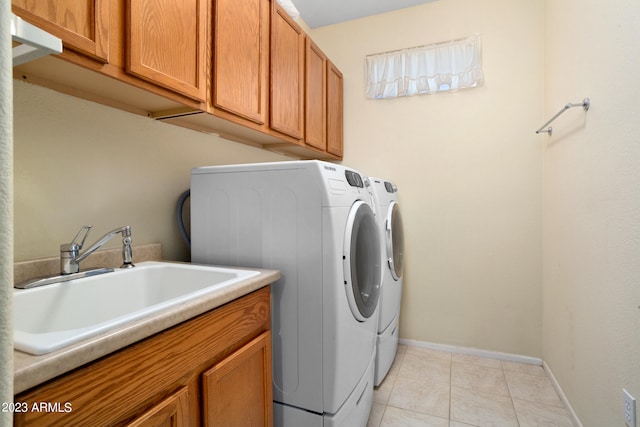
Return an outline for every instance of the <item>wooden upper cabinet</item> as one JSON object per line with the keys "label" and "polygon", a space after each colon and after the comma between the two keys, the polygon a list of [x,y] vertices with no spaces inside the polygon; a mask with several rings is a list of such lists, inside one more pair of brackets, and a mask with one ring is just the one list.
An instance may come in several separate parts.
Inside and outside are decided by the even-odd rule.
{"label": "wooden upper cabinet", "polygon": [[212,105],[261,125],[266,123],[267,117],[269,42],[270,0],[215,0],[213,8],[213,48]]}
{"label": "wooden upper cabinet", "polygon": [[[11,0],[14,14],[62,39],[65,50],[62,55],[63,61],[54,61],[55,67],[22,66],[25,76],[55,89],[190,128],[220,133],[251,145],[302,158],[341,159],[343,151],[343,75],[275,0]],[[94,80],[85,70],[114,79],[123,84]],[[130,86],[142,89],[153,96],[139,96]],[[186,110],[209,113],[180,115]],[[77,74],[70,63],[79,66]]]}
{"label": "wooden upper cabinet", "polygon": [[271,81],[270,104],[270,125],[272,129],[296,139],[301,140],[304,136],[304,83],[305,35],[302,30],[274,0],[272,4],[271,37]]}
{"label": "wooden upper cabinet", "polygon": [[327,60],[327,148],[327,152],[336,156],[342,158],[343,154],[343,78],[342,74],[334,64]]}
{"label": "wooden upper cabinet", "polygon": [[327,117],[326,113],[327,75],[327,59],[325,55],[309,37],[306,37],[306,68],[305,77],[306,81],[305,88],[305,143],[319,149],[325,151],[327,147]]}
{"label": "wooden upper cabinet", "polygon": [[89,56],[106,64],[109,60],[109,0],[12,0],[12,9],[14,13],[31,23],[60,38],[63,42],[64,47]]}
{"label": "wooden upper cabinet", "polygon": [[126,71],[148,81],[175,91],[193,99],[201,101],[206,99],[207,9],[207,0],[127,0],[126,7],[127,48],[126,55]]}

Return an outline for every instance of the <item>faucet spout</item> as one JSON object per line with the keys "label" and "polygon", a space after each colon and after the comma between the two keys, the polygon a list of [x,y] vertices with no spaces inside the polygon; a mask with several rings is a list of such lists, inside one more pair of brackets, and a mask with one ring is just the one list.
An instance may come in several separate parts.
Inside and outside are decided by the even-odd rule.
{"label": "faucet spout", "polygon": [[[95,243],[83,252],[79,253],[92,226],[83,226],[71,243],[60,245],[61,269],[62,275],[77,273],[79,270],[79,263],[82,261],[118,234],[121,234],[123,238],[123,264],[120,268],[126,268],[133,267],[133,259],[131,243],[131,226],[124,226],[113,230],[104,235]],[[84,235],[82,242],[78,243],[76,241],[85,229],[87,230]]]}

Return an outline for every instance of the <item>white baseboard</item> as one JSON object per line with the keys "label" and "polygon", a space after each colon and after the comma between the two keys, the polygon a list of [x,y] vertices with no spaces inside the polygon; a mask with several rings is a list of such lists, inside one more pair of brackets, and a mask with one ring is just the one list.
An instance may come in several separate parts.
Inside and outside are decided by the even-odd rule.
{"label": "white baseboard", "polygon": [[406,339],[399,339],[399,343],[405,345],[449,352],[484,357],[501,360],[528,364],[542,366],[543,362],[542,359],[528,356],[486,350],[468,347],[440,344],[428,342]]}
{"label": "white baseboard", "polygon": [[571,420],[575,427],[583,427],[583,426],[572,407],[570,403],[559,384],[554,375],[552,371],[545,361],[543,363],[543,367],[553,386],[562,402],[569,413]]}

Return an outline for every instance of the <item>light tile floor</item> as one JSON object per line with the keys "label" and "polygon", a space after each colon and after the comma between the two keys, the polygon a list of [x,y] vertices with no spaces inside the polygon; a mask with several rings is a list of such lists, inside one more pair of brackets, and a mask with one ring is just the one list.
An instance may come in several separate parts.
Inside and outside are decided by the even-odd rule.
{"label": "light tile floor", "polygon": [[394,364],[382,384],[375,389],[373,405],[367,427],[427,427],[434,426],[453,427],[486,426],[507,427],[511,426],[530,427],[552,426],[556,427],[574,427],[568,414],[542,367],[524,364],[408,346],[400,345]]}

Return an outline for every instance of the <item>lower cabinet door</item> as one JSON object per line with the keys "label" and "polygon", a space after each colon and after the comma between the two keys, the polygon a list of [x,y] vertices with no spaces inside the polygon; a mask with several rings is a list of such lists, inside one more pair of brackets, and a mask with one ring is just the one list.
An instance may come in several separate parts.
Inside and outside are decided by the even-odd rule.
{"label": "lower cabinet door", "polygon": [[271,334],[268,330],[204,373],[202,378],[203,386],[203,395],[202,399],[204,420],[203,425],[207,427],[249,427],[272,426],[273,422],[272,408],[271,349]]}
{"label": "lower cabinet door", "polygon": [[188,387],[183,387],[167,398],[126,426],[129,427],[159,427],[163,426],[170,427],[188,427],[192,425],[189,418],[189,410]]}

